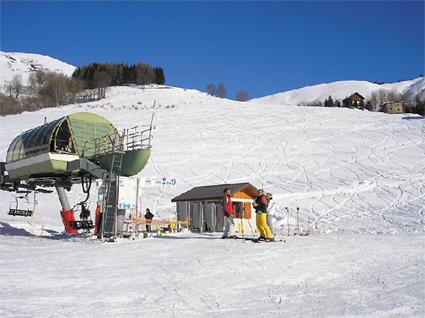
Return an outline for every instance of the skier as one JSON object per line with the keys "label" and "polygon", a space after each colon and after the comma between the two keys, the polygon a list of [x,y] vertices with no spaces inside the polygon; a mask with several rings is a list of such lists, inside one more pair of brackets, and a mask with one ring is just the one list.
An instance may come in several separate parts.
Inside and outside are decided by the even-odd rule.
{"label": "skier", "polygon": [[224,232],[222,238],[222,239],[231,238],[236,238],[235,233],[233,216],[234,214],[233,208],[233,204],[231,200],[230,191],[230,189],[226,188],[223,192],[223,201],[222,201],[224,217]]}
{"label": "skier", "polygon": [[151,231],[151,226],[152,220],[154,215],[151,213],[149,207],[148,209],[147,207],[146,212],[144,216],[146,220],[146,230],[149,234]]}
{"label": "skier", "polygon": [[253,205],[255,209],[256,217],[256,225],[260,232],[260,237],[256,241],[268,241],[266,242],[274,241],[273,235],[268,224],[268,217],[267,208],[269,203],[269,199],[262,189],[259,189],[258,192],[259,194]]}

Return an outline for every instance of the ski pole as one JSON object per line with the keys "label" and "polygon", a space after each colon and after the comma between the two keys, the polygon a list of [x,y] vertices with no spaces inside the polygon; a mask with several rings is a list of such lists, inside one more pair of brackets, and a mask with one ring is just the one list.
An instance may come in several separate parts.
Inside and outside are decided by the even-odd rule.
{"label": "ski pole", "polygon": [[250,228],[253,238],[255,238],[255,234],[253,230],[253,228],[251,224],[250,220],[248,220],[248,225],[249,223]]}
{"label": "ski pole", "polygon": [[288,236],[290,236],[289,221],[289,211],[288,207],[285,207],[285,209],[287,212],[287,230]]}
{"label": "ski pole", "polygon": [[300,229],[299,216],[299,207],[297,207],[297,234],[299,237],[300,233]]}

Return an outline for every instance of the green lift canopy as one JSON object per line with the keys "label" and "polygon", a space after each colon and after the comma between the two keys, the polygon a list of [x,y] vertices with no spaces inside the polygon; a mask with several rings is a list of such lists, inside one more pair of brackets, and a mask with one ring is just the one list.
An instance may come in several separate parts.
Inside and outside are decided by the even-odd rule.
{"label": "green lift canopy", "polygon": [[111,122],[100,116],[92,113],[84,112],[79,112],[58,119],[27,131],[16,137],[11,144],[7,152],[6,162],[8,163],[50,152],[76,155],[80,157],[87,158],[97,155],[103,151],[104,152],[110,147],[111,139],[106,137],[118,132]]}
{"label": "green lift canopy", "polygon": [[7,152],[5,168],[12,179],[22,179],[31,177],[56,176],[60,175],[68,177],[71,172],[68,163],[81,158],[89,160],[105,170],[116,170],[117,161],[113,159],[118,153],[121,157],[119,171],[114,171],[124,176],[134,175],[141,171],[146,164],[150,156],[150,144],[152,125],[146,130],[135,132],[137,127],[120,134],[111,122],[101,116],[87,112],[79,112],[58,119],[22,133],[13,140]]}

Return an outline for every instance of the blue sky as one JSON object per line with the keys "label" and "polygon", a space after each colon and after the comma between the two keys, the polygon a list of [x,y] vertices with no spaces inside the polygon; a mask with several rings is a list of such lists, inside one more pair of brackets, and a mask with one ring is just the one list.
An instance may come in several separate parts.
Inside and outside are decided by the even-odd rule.
{"label": "blue sky", "polygon": [[113,62],[134,63],[141,61],[164,68],[167,84],[205,90],[208,83],[224,82],[231,99],[241,89],[248,91],[251,97],[259,97],[282,91],[325,82],[350,79],[378,81],[394,81],[416,77],[424,72],[424,1],[381,1],[371,2],[327,1],[235,2],[100,2],[65,1],[53,2],[30,1],[26,2],[1,0],[1,50],[45,54],[77,66],[95,62]]}

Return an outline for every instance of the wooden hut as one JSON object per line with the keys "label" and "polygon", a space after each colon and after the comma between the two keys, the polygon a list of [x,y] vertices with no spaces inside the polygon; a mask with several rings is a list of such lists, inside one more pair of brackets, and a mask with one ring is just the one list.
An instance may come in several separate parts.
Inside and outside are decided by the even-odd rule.
{"label": "wooden hut", "polygon": [[363,102],[365,98],[357,92],[356,92],[349,97],[349,98],[352,102],[354,105],[354,103],[358,105]]}
{"label": "wooden hut", "polygon": [[249,183],[239,183],[237,184],[225,184],[196,187],[172,199],[171,202],[176,202],[177,216],[178,221],[188,221],[188,226],[191,231],[198,232],[223,232],[224,219],[222,201],[224,189],[229,188],[231,192],[231,196],[235,213],[235,228],[236,232],[242,234],[256,232],[255,219],[255,213],[252,206],[252,203],[258,195],[258,189]]}

